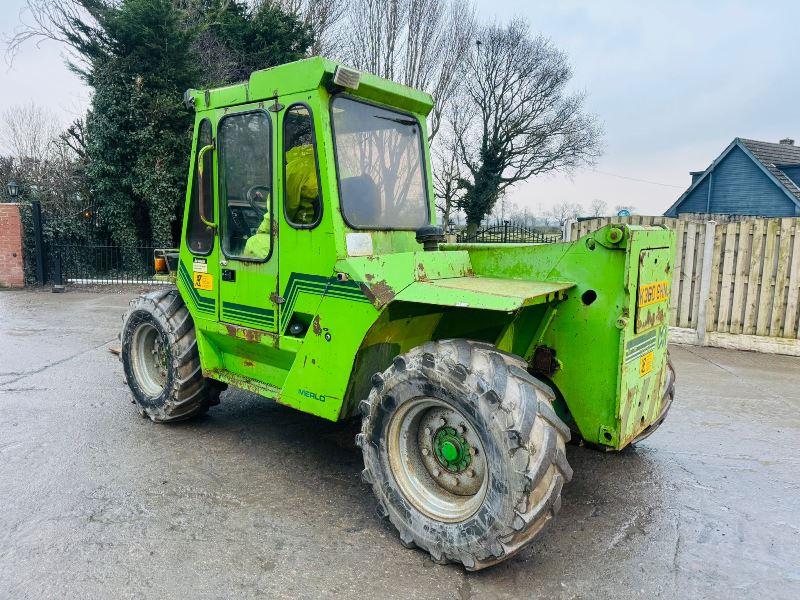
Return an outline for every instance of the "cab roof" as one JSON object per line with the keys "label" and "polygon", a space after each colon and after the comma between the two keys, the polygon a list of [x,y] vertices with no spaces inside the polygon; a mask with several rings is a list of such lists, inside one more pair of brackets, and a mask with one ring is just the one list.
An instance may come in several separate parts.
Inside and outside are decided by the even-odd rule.
{"label": "cab roof", "polygon": [[[340,63],[320,57],[313,57],[270,68],[254,71],[250,76],[248,81],[223,87],[203,90],[189,89],[186,93],[186,99],[192,102],[196,111],[219,108],[271,99],[280,96],[314,90],[322,86],[332,90],[336,87],[332,80],[334,72]],[[353,95],[418,114],[427,116],[433,106],[433,100],[430,94],[366,73],[361,72],[360,84],[356,90],[348,90]]]}

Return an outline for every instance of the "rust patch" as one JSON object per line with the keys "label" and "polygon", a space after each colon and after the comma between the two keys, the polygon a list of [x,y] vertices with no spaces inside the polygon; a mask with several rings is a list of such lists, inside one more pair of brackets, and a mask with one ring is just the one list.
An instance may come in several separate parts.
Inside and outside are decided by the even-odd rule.
{"label": "rust patch", "polygon": [[261,343],[263,337],[267,337],[272,346],[277,347],[277,335],[269,332],[264,332],[259,330],[227,324],[224,324],[228,336],[238,339],[242,339],[252,343]]}
{"label": "rust patch", "polygon": [[248,367],[254,367],[255,365],[256,364],[252,361],[248,359],[244,359],[243,364]]}
{"label": "rust patch", "polygon": [[391,301],[395,296],[393,289],[387,284],[385,280],[382,280],[373,284],[369,285],[362,283],[360,285],[361,290],[374,306],[379,307],[384,305]]}
{"label": "rust patch", "polygon": [[276,292],[272,292],[269,297],[270,301],[275,304],[282,304],[283,302],[283,298]]}
{"label": "rust patch", "polygon": [[367,273],[366,275],[365,273],[365,279],[370,282],[374,280],[374,275],[372,274]]}
{"label": "rust patch", "polygon": [[646,315],[645,319],[637,318],[637,331],[641,332],[651,328],[657,325],[663,324],[665,322],[666,316],[663,306],[659,306],[657,311],[648,311]]}
{"label": "rust patch", "polygon": [[241,389],[247,390],[263,396],[281,402],[281,390],[269,384],[263,383],[249,377],[242,376],[223,369],[209,369],[206,376],[229,384]]}
{"label": "rust patch", "polygon": [[244,335],[244,339],[248,341],[248,342],[259,343],[261,340],[262,333],[257,330],[249,329],[242,329]]}
{"label": "rust patch", "polygon": [[637,386],[632,386],[628,388],[626,401],[622,407],[620,407],[620,415],[619,413],[621,431],[620,432],[620,443],[622,443],[622,438],[625,438],[627,432],[628,426],[627,422],[633,405],[638,394],[639,390]]}
{"label": "rust patch", "polygon": [[319,315],[316,315],[313,320],[312,323],[312,327],[313,331],[316,336],[320,336],[322,332]]}
{"label": "rust patch", "polygon": [[425,268],[423,263],[419,263],[417,267],[417,280],[420,281],[429,281],[429,280],[426,273]]}

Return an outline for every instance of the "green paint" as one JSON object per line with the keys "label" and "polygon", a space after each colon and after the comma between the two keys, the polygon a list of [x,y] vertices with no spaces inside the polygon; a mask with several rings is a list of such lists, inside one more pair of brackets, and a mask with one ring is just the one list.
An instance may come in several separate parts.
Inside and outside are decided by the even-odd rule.
{"label": "green paint", "polygon": [[434,437],[434,452],[440,464],[452,472],[461,472],[471,464],[470,446],[466,439],[458,434],[454,428],[450,427],[442,427],[436,433]]}
{"label": "green paint", "polygon": [[[208,118],[216,144],[210,155],[214,210],[208,220],[218,224],[211,253],[197,256],[183,243],[176,283],[194,319],[203,370],[207,376],[239,386],[298,409],[331,420],[348,418],[369,391],[371,375],[386,368],[394,357],[429,340],[459,337],[485,341],[530,360],[539,345],[555,350],[558,369],[545,379],[560,392],[556,410],[578,428],[585,440],[620,449],[657,417],[665,379],[666,323],[658,323],[658,312],[668,311],[668,299],[638,308],[638,285],[670,279],[675,236],[668,230],[618,224],[571,243],[538,245],[450,244],[435,252],[423,252],[412,231],[351,229],[342,217],[331,123],[331,100],[340,91],[329,85],[337,64],[317,57],[252,74],[248,82],[220,89],[191,91],[196,110],[195,153],[199,123]],[[227,222],[220,213],[220,153],[225,154],[217,134],[221,118],[247,111],[263,111],[272,126],[268,144],[272,154],[271,192],[268,204],[271,255],[262,262],[250,262],[223,255],[219,244]],[[312,117],[317,150],[321,215],[317,226],[297,229],[284,218],[283,121],[290,107],[298,102],[307,107]],[[350,96],[400,110],[423,125],[433,103],[429,95],[364,73],[358,90],[347,92]],[[469,448],[454,430],[435,444],[438,458],[448,470],[470,464]],[[420,127],[430,215],[435,215],[426,128]],[[193,283],[194,258],[213,280],[211,289],[196,289]],[[373,251],[355,256],[347,248],[355,242]],[[651,352],[648,373],[641,374],[642,360]],[[289,324],[299,324],[299,334],[290,335]]]}

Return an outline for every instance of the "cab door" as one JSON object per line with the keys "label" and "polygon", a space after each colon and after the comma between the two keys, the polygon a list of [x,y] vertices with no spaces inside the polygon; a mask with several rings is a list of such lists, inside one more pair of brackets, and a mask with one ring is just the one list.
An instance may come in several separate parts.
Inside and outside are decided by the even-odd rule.
{"label": "cab door", "polygon": [[277,316],[278,254],[274,236],[276,207],[275,129],[274,114],[257,105],[223,113],[217,124],[217,141],[220,255],[219,287],[220,321],[226,323],[269,332],[277,331]]}

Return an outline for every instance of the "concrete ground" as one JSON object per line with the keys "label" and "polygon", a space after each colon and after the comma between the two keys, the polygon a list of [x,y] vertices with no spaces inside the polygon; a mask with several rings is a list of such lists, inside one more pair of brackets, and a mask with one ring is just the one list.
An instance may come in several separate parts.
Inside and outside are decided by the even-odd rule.
{"label": "concrete ground", "polygon": [[567,454],[576,474],[563,493],[563,508],[551,527],[534,545],[500,567],[471,574],[456,566],[436,566],[422,552],[403,549],[393,529],[376,515],[370,490],[358,481],[362,463],[350,429],[329,424],[244,392],[227,391],[221,405],[199,420],[170,427],[140,418],[130,400],[118,359],[110,353],[129,294],[72,292],[61,294],[0,291],[0,598],[208,598],[253,597],[286,598],[335,596],[373,598],[559,598],[622,597],[799,598],[800,589],[800,359],[702,348],[672,347],[679,382],[674,407],[663,428],[638,447],[616,455],[570,446]]}

